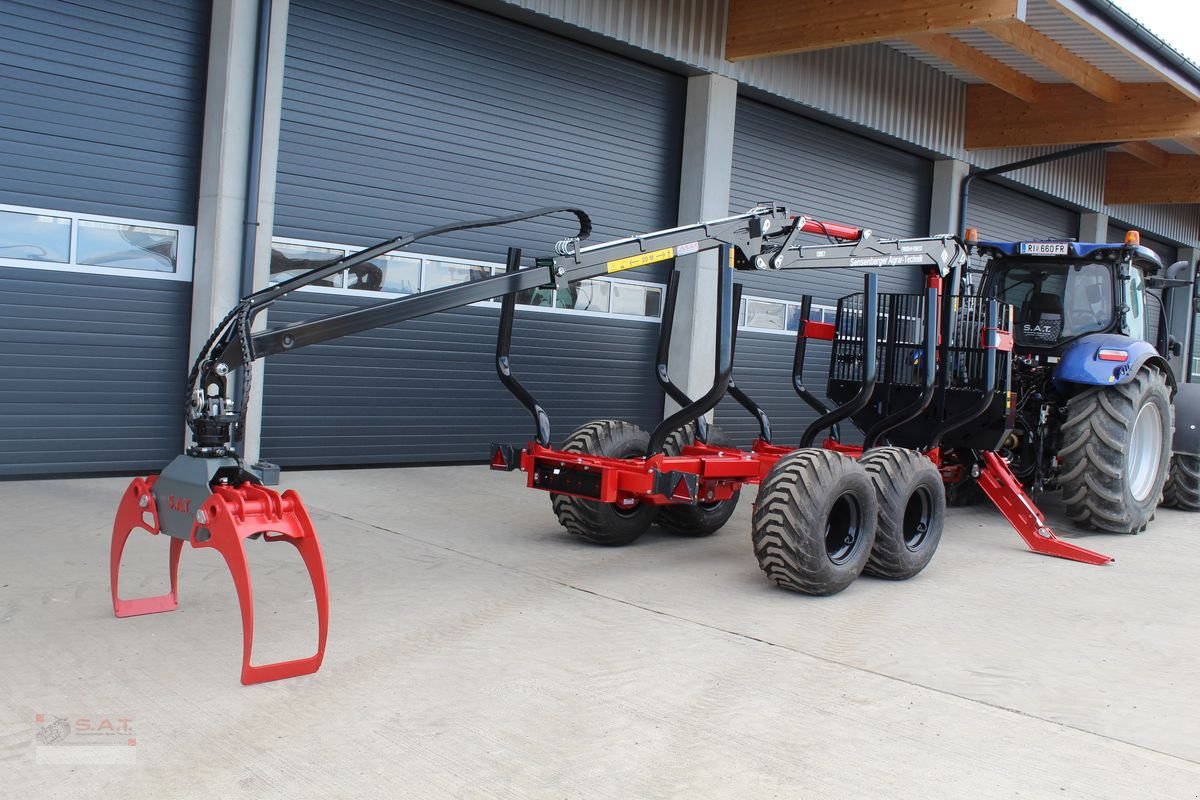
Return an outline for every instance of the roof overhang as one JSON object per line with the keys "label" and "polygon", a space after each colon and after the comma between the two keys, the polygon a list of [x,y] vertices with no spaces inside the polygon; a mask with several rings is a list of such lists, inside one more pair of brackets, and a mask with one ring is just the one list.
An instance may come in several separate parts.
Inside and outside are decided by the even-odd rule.
{"label": "roof overhang", "polygon": [[964,143],[967,149],[1070,145],[1103,142],[1124,142],[1125,153],[1113,155],[1107,179],[1108,203],[1200,202],[1200,188],[1188,178],[1200,165],[1200,69],[1108,0],[856,0],[729,0],[726,58],[741,60],[878,42],[882,42],[968,83]]}

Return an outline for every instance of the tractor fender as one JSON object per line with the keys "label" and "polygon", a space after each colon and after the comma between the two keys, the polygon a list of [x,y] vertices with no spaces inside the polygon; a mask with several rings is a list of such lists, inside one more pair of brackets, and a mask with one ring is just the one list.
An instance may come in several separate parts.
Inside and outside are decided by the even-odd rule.
{"label": "tractor fender", "polygon": [[[1143,366],[1152,365],[1164,372],[1169,388],[1174,392],[1176,388],[1175,378],[1168,363],[1149,342],[1117,334],[1102,333],[1084,336],[1067,346],[1054,373],[1054,383],[1059,390],[1068,393],[1071,386],[1099,386],[1118,385],[1128,382]],[[1114,351],[1127,354],[1124,358],[1100,358],[1100,350]]]}
{"label": "tractor fender", "polygon": [[1185,383],[1179,385],[1174,398],[1175,428],[1173,443],[1173,452],[1200,457],[1200,384]]}

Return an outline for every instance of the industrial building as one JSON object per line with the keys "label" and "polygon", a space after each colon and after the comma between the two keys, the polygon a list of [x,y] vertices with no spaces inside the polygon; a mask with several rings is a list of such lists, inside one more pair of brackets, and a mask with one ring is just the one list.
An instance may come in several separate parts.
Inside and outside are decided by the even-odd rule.
{"label": "industrial building", "polygon": [[[1105,0],[1002,0],[945,6],[934,31],[890,1],[854,4],[858,24],[783,13],[776,6],[731,0],[490,1],[406,0],[77,0],[51,3],[11,0],[0,7],[0,68],[6,112],[0,136],[0,476],[157,471],[183,442],[183,388],[191,356],[239,295],[303,268],[398,234],[448,222],[568,203],[593,215],[596,241],[722,216],[767,199],[812,216],[866,226],[882,237],[956,232],[961,184],[969,172],[1089,143],[1124,143],[972,183],[966,218],[987,239],[1118,239],[1131,227],[1168,262],[1195,259],[1200,240],[1200,70]],[[267,360],[257,383],[245,451],[285,466],[471,462],[486,458],[486,442],[527,439],[528,420],[495,379],[492,359],[498,303],[480,304]],[[522,298],[513,353],[550,412],[560,436],[589,418],[620,418],[651,426],[663,413],[663,396],[650,371],[669,263]],[[442,239],[337,277],[273,308],[266,324],[275,326],[501,270],[507,245],[543,254],[564,231],[541,224]],[[802,291],[815,293],[819,315],[860,284],[855,272],[747,275],[739,325],[737,380],[773,415],[781,440],[793,439],[808,418],[791,393],[787,371]],[[686,267],[673,362],[680,384],[701,389],[711,372],[707,291],[713,267]],[[716,419],[739,438],[753,435],[753,419],[723,402]],[[920,286],[919,274],[882,272],[883,290]],[[871,28],[876,5],[888,24]]]}

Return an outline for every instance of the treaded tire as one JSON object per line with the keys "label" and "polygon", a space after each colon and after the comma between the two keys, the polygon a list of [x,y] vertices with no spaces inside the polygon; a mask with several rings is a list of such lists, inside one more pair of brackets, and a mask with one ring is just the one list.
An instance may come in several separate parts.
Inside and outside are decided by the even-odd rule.
{"label": "treaded tire", "polygon": [[[1158,368],[1144,367],[1128,383],[1083,391],[1068,402],[1067,419],[1062,428],[1062,445],[1059,452],[1062,467],[1059,479],[1067,516],[1080,525],[1113,532],[1139,532],[1145,529],[1160,499],[1167,476],[1173,428],[1173,412],[1164,375]],[[1139,499],[1133,495],[1131,484],[1131,443],[1138,414],[1149,405],[1156,406],[1161,422],[1161,445],[1156,471],[1145,495]]]}
{"label": "treaded tire", "polygon": [[1163,491],[1163,506],[1189,511],[1200,511],[1200,457],[1178,453],[1172,456],[1167,479]]}
{"label": "treaded tire", "polygon": [[[694,537],[704,537],[712,535],[725,525],[736,509],[740,495],[740,487],[730,499],[708,504],[673,504],[660,507],[656,520],[657,524],[673,533]],[[664,444],[664,454],[671,456],[680,455],[684,447],[693,444],[696,438],[694,422],[671,433]],[[708,425],[708,444],[719,447],[736,447],[731,438],[715,425]]]}
{"label": "treaded tire", "polygon": [[933,557],[943,532],[946,503],[946,496],[940,472],[930,459],[913,450],[896,447],[880,447],[868,451],[858,460],[873,481],[879,506],[876,536],[864,573],[890,580],[903,580],[913,577],[925,568]]}
{"label": "treaded tire", "polygon": [[753,518],[752,543],[760,567],[773,582],[786,589],[812,595],[832,595],[845,589],[863,571],[875,538],[878,510],[875,490],[865,469],[854,460],[844,455],[818,448],[807,448],[792,452],[778,461],[759,487]]}
{"label": "treaded tire", "polygon": [[[595,544],[610,546],[628,545],[642,535],[652,524],[656,511],[655,506],[640,503],[628,509],[620,509],[614,504],[604,503],[566,495],[551,493],[552,508],[560,523],[570,533]],[[618,420],[598,420],[581,426],[567,438],[562,447],[562,451],[617,458],[644,457],[650,436],[636,425]]]}

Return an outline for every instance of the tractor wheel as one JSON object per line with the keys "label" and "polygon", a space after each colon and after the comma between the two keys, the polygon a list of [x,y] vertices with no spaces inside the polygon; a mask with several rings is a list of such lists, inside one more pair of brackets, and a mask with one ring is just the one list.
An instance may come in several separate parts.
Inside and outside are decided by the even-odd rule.
{"label": "tractor wheel", "polygon": [[1163,505],[1187,511],[1200,511],[1200,457],[1178,453],[1172,456],[1166,483],[1163,490]]}
{"label": "tractor wheel", "polygon": [[871,478],[875,488],[879,507],[877,533],[864,573],[887,579],[902,580],[913,577],[924,569],[932,558],[939,544],[943,529],[946,504],[945,491],[939,471],[930,459],[913,450],[895,447],[880,447],[868,451],[859,460]]}
{"label": "tractor wheel", "polygon": [[875,490],[865,469],[848,456],[818,448],[796,450],[779,460],[759,487],[753,517],[752,542],[760,567],[773,582],[786,589],[812,595],[832,595],[846,588],[862,571],[871,553],[876,533],[878,506]]}
{"label": "tractor wheel", "polygon": [[[674,533],[696,537],[705,537],[713,534],[725,525],[736,509],[740,494],[740,487],[728,500],[705,503],[698,501],[695,505],[685,504],[673,504],[660,507],[656,521],[663,528]],[[684,447],[695,443],[695,428],[693,423],[674,431],[667,439],[664,445],[664,454],[670,456],[680,455]],[[736,448],[730,437],[715,425],[708,425],[708,445]]]}
{"label": "tractor wheel", "polygon": [[[653,522],[656,511],[654,506],[635,500],[624,505],[606,503],[565,495],[551,493],[552,507],[561,525],[570,533],[595,544],[610,546],[619,546],[631,543],[643,534]],[[647,433],[632,423],[613,420],[599,420],[584,425],[571,434],[562,447],[563,451],[615,458],[644,457],[650,439]]]}
{"label": "tractor wheel", "polygon": [[1059,480],[1068,517],[1082,525],[1113,532],[1139,532],[1145,529],[1160,499],[1170,460],[1173,425],[1173,412],[1164,374],[1156,368],[1148,367],[1139,371],[1132,381],[1120,385],[1086,390],[1069,400],[1066,421],[1062,428],[1062,444],[1059,454],[1062,470]]}

